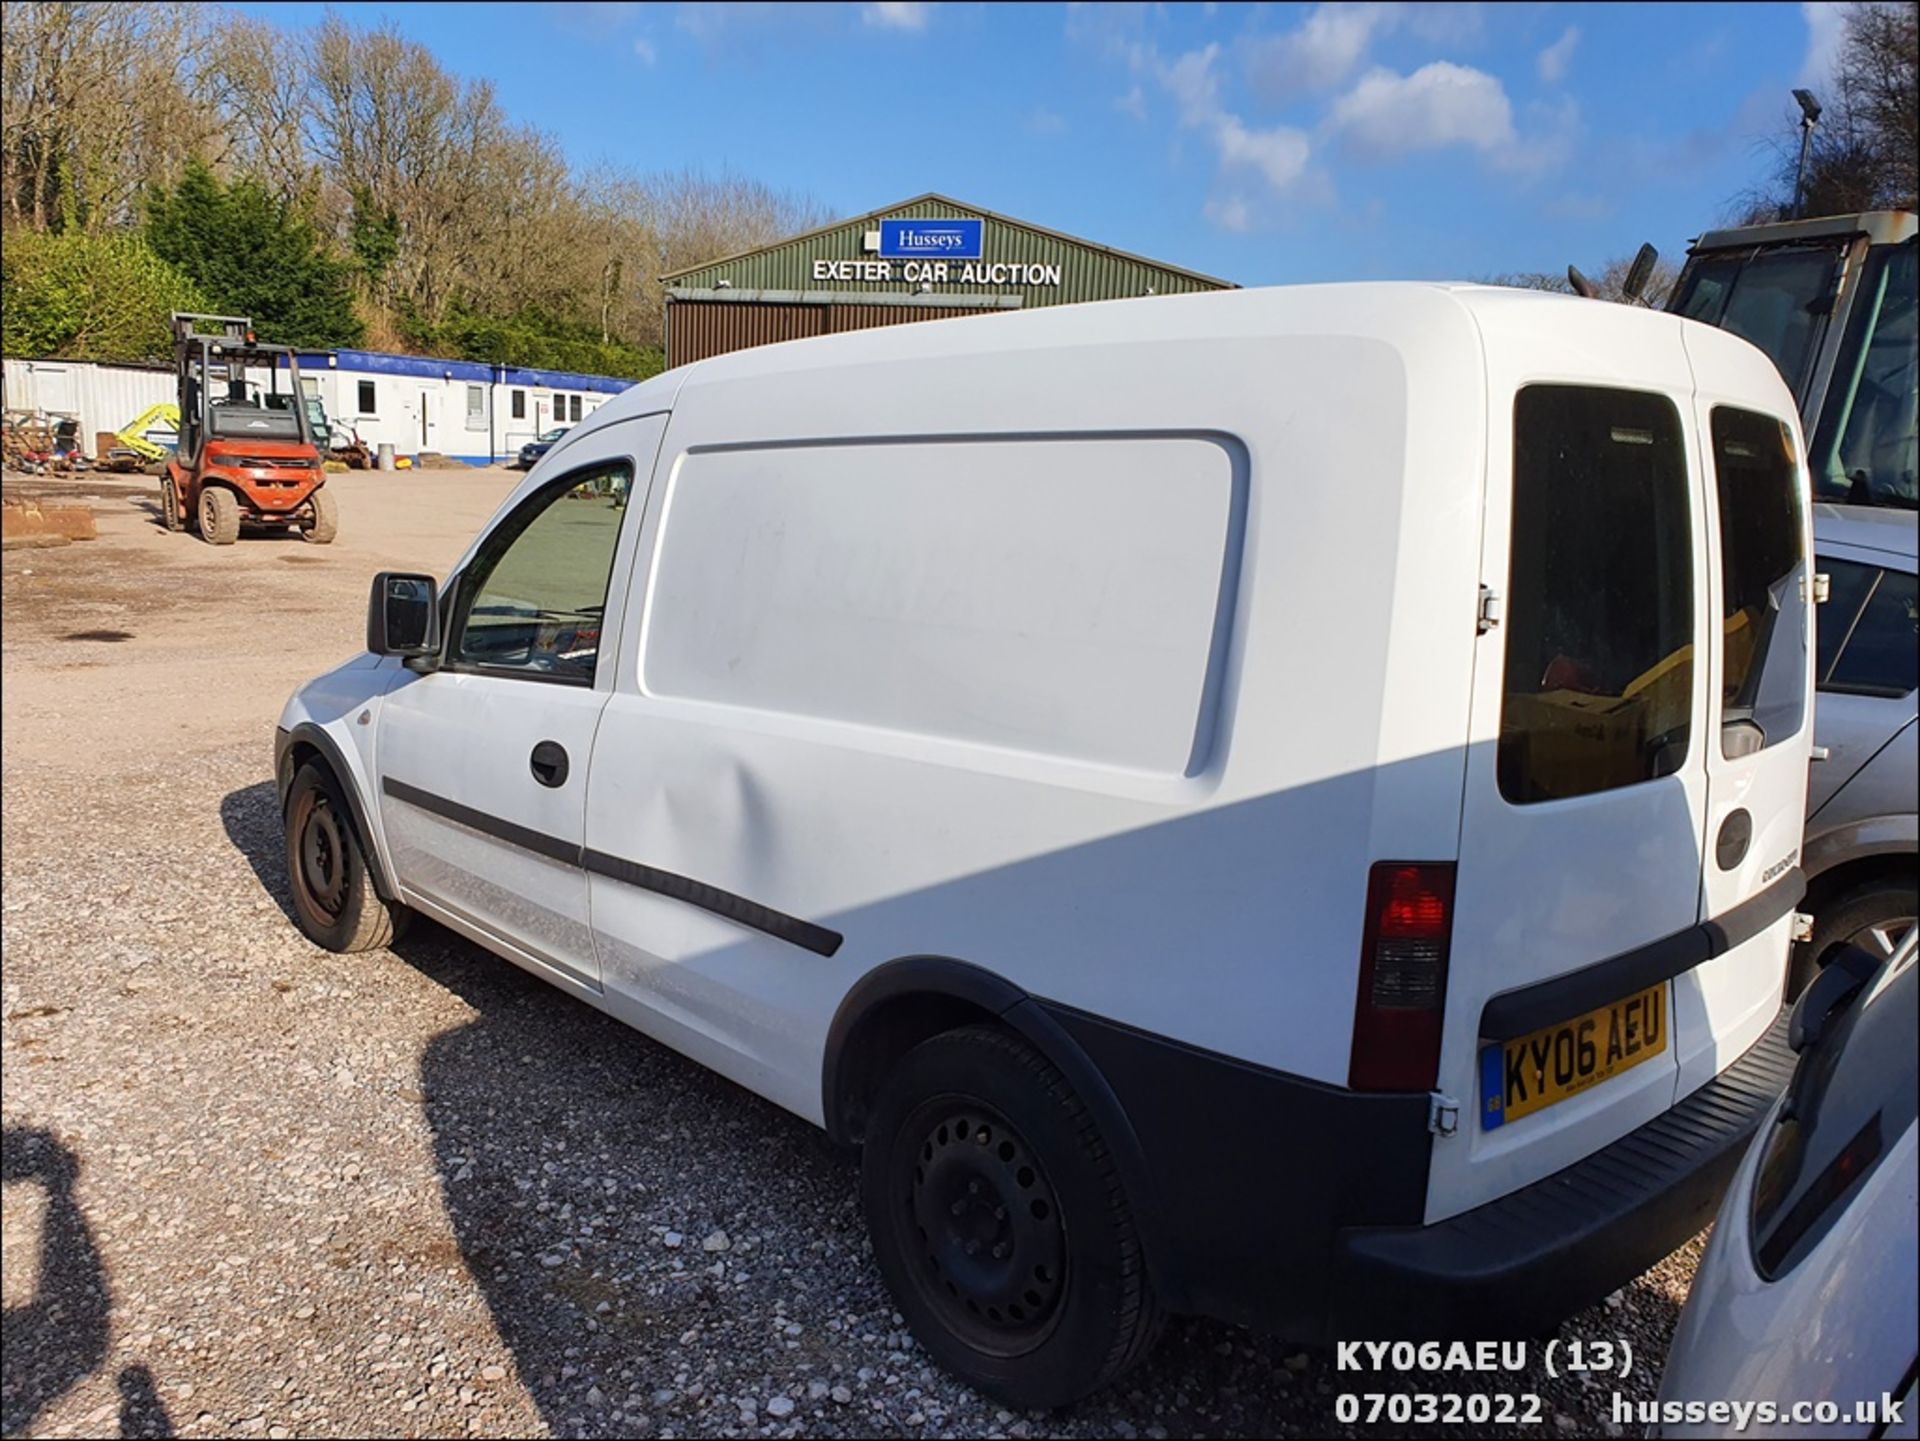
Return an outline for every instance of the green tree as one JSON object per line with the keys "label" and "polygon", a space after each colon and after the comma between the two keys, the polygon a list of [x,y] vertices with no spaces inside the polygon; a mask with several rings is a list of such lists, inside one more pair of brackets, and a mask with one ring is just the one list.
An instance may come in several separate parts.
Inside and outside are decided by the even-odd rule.
{"label": "green tree", "polygon": [[205,300],[188,276],[159,257],[139,235],[40,234],[22,230],[9,234],[0,255],[0,338],[6,355],[118,362],[166,359],[170,354],[169,311],[205,309]]}
{"label": "green tree", "polygon": [[154,252],[189,275],[220,312],[251,316],[261,339],[290,345],[321,348],[359,344],[365,333],[352,304],[352,265],[332,255],[308,216],[295,202],[276,199],[263,184],[248,176],[225,185],[203,164],[194,160],[171,191],[160,190],[151,195],[146,233]]}

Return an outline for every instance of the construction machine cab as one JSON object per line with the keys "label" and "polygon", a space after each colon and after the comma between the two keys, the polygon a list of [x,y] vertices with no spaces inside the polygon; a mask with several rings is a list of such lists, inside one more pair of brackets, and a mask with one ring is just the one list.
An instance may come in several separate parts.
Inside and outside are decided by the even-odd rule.
{"label": "construction machine cab", "polygon": [[1772,358],[1795,395],[1809,440],[1809,466],[1817,499],[1914,507],[1920,500],[1916,407],[1920,378],[1916,373],[1916,215],[1907,211],[1879,211],[1706,232],[1695,241],[1668,304],[1669,311],[1727,329],[1758,346]]}

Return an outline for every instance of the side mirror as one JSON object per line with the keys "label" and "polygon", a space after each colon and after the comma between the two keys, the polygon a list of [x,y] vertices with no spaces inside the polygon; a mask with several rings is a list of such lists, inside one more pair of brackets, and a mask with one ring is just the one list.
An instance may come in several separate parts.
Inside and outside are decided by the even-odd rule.
{"label": "side mirror", "polygon": [[1844,1009],[1872,978],[1881,963],[1879,959],[1857,946],[1849,946],[1837,953],[1801,994],[1795,1003],[1789,1019],[1789,1047],[1798,1054],[1818,1042],[1835,1016]]}
{"label": "side mirror", "polygon": [[1598,299],[1600,295],[1598,288],[1575,266],[1569,265],[1567,272],[1568,282],[1574,293],[1584,298]]}
{"label": "side mirror", "polygon": [[377,655],[411,657],[436,654],[440,647],[440,620],[437,587],[433,576],[395,572],[379,572],[372,581],[367,622],[367,649]]}
{"label": "side mirror", "polygon": [[1658,260],[1658,250],[1650,244],[1642,243],[1630,266],[1622,286],[1623,294],[1628,301],[1641,301]]}

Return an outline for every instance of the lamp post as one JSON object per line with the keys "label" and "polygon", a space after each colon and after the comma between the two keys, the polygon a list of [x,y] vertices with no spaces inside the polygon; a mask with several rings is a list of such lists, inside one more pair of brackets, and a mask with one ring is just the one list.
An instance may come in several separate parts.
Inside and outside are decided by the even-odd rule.
{"label": "lamp post", "polygon": [[1812,92],[1806,89],[1796,88],[1792,93],[1802,112],[1800,152],[1796,171],[1795,186],[1790,218],[1796,220],[1801,216],[1805,167],[1809,153],[1811,136],[1822,112],[1822,107]]}

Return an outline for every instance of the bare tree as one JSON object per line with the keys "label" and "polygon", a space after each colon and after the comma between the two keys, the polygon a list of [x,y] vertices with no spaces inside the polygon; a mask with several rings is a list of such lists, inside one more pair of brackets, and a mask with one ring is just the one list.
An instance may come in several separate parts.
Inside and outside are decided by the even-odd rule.
{"label": "bare tree", "polygon": [[[1602,300],[1627,303],[1644,303],[1655,308],[1663,307],[1678,278],[1678,269],[1663,258],[1656,262],[1640,296],[1630,302],[1625,285],[1632,263],[1632,257],[1612,258],[1590,277]],[[1566,272],[1555,273],[1529,272],[1509,272],[1482,277],[1481,283],[1506,287],[1569,294],[1574,293]]]}
{"label": "bare tree", "polygon": [[1797,180],[1800,186],[1800,214],[1811,217],[1885,208],[1913,209],[1916,204],[1916,149],[1920,144],[1920,113],[1915,96],[1920,67],[1916,21],[1920,6],[1913,0],[1886,3],[1858,0],[1843,15],[1844,36],[1831,80],[1820,97],[1825,110],[1811,138],[1803,176],[1800,169],[1800,129],[1797,109],[1784,119],[1781,133],[1765,142],[1774,159],[1769,176],[1759,186],[1736,197],[1727,211],[1737,223],[1765,223],[1791,217]]}

